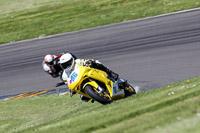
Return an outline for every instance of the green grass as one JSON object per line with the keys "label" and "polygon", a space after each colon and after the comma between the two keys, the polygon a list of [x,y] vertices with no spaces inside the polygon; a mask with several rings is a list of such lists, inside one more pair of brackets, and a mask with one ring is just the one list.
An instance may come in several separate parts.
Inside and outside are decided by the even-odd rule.
{"label": "green grass", "polygon": [[200,7],[200,3],[199,0],[55,0],[0,0],[0,44],[5,43],[27,39],[50,35],[54,34],[67,32],[79,30],[98,26],[121,22],[124,21],[147,17],[176,11],[187,9]]}
{"label": "green grass", "polygon": [[111,104],[107,105],[102,105],[96,102],[94,103],[85,103],[81,102],[78,94],[71,98],[69,95],[49,95],[37,97],[16,99],[15,100],[1,101],[0,104],[0,132],[3,133],[45,133],[56,133],[54,132],[63,133],[70,132],[74,133],[78,132],[83,133],[83,132],[110,133],[120,133],[124,132],[147,133],[200,133],[200,77],[190,78],[188,83],[186,80],[176,83],[170,85],[162,88],[144,92],[121,100],[115,101]]}

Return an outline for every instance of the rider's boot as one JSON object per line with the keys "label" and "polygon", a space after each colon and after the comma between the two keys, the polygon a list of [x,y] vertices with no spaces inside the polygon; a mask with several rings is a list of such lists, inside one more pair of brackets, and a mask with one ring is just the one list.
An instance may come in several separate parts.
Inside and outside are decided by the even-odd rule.
{"label": "rider's boot", "polygon": [[84,102],[87,102],[91,99],[89,98],[88,98],[82,95],[80,95],[80,97],[83,103]]}

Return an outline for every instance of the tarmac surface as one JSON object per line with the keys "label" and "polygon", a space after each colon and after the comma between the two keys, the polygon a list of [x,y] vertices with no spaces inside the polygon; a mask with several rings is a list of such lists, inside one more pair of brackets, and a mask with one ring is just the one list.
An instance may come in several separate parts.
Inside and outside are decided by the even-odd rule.
{"label": "tarmac surface", "polygon": [[[55,79],[43,71],[42,66],[43,57],[47,54],[58,54],[64,52],[70,52],[74,54],[79,58],[90,58],[97,59],[114,71],[119,73],[120,77],[127,79],[129,83],[139,86],[141,91],[144,91],[160,87],[179,81],[192,77],[200,75],[200,10],[189,11],[189,12],[167,15],[145,19],[131,21],[79,31],[41,38],[28,40],[9,44],[0,45],[0,97],[24,93],[49,90],[54,90],[57,82],[61,82],[59,78]],[[66,88],[63,85],[61,89]]]}

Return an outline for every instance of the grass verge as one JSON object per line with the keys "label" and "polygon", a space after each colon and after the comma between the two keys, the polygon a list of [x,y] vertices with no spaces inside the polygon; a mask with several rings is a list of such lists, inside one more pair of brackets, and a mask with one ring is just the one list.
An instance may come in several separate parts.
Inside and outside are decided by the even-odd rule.
{"label": "grass verge", "polygon": [[182,81],[162,88],[144,92],[130,97],[128,98],[116,101],[109,105],[102,105],[96,102],[94,103],[85,103],[81,102],[78,94],[71,98],[67,95],[49,95],[37,97],[16,99],[15,100],[1,101],[0,104],[0,133],[11,133],[15,132],[24,133],[31,133],[33,132],[42,133],[46,132],[51,133],[60,132],[58,133],[74,132],[72,133],[93,132],[101,133],[110,132],[117,133],[126,132],[149,133],[186,133],[190,132],[195,133],[200,133],[200,77],[197,77]]}
{"label": "grass verge", "polygon": [[0,44],[5,43],[44,36],[60,33],[68,32],[99,26],[130,20],[172,12],[187,9],[200,7],[200,3],[199,0],[134,0],[66,0],[36,0],[0,0]]}

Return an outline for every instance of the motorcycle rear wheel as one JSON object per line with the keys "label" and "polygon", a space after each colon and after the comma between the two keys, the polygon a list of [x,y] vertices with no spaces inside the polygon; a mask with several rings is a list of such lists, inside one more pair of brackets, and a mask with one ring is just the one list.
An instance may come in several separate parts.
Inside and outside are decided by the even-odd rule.
{"label": "motorcycle rear wheel", "polygon": [[106,105],[104,104],[108,104],[112,102],[112,99],[107,97],[109,96],[102,93],[96,92],[98,91],[94,89],[89,85],[88,84],[85,88],[85,92],[94,100],[99,102],[100,103]]}

